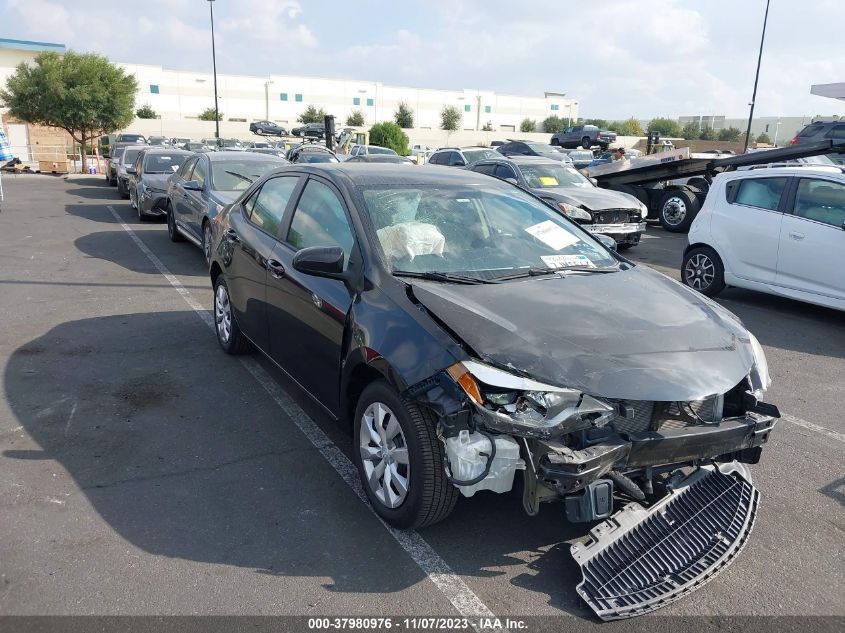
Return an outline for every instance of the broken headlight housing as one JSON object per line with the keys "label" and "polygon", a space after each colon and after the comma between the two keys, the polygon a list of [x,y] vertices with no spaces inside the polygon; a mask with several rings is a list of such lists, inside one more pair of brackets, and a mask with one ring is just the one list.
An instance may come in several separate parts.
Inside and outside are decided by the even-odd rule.
{"label": "broken headlight housing", "polygon": [[767,361],[761,345],[754,335],[749,332],[750,342],[754,358],[754,362],[749,373],[749,380],[752,394],[759,399],[771,384],[771,378],[769,373]]}
{"label": "broken headlight housing", "polygon": [[473,403],[481,423],[489,429],[519,436],[549,438],[585,428],[606,424],[614,415],[614,406],[574,389],[547,384],[504,371],[477,361],[463,361],[448,368],[448,373],[460,386]]}
{"label": "broken headlight housing", "polygon": [[574,220],[592,221],[592,215],[586,210],[564,202],[559,202],[558,206],[564,214]]}

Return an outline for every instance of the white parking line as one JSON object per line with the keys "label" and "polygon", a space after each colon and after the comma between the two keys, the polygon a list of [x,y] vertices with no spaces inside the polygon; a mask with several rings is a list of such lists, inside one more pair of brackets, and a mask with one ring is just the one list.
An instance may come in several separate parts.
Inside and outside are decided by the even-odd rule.
{"label": "white parking line", "polygon": [[830,430],[814,423],[797,418],[789,414],[782,414],[780,418],[791,423],[816,432],[841,442],[845,443],[845,434]]}
{"label": "white parking line", "polygon": [[[385,528],[463,617],[470,618],[476,630],[482,630],[477,618],[495,618],[494,614],[417,532],[397,530],[382,522]],[[369,503],[354,464],[275,381],[254,358],[241,357],[240,362],[336,471],[339,475],[381,522]],[[214,323],[212,313],[203,307],[122,219],[110,204],[108,209],[123,229],[154,266],[202,320],[207,325],[214,331]]]}

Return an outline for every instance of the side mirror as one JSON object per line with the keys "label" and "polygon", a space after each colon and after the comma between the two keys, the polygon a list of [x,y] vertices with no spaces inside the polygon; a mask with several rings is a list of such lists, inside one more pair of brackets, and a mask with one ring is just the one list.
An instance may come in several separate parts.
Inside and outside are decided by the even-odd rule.
{"label": "side mirror", "polygon": [[133,175],[137,174],[137,170],[133,167],[127,167],[126,172],[127,170],[127,174],[131,174]]}
{"label": "side mirror", "polygon": [[594,186],[598,186],[598,181],[597,179],[593,177],[589,177],[588,179]]}
{"label": "side mirror", "polygon": [[503,179],[505,180],[504,181],[518,186],[518,182],[516,178],[512,177],[507,177]]}
{"label": "side mirror", "polygon": [[342,249],[336,245],[329,247],[310,247],[299,250],[295,255],[292,262],[294,269],[302,273],[319,277],[336,278],[343,278],[344,272],[344,254]]}
{"label": "side mirror", "polygon": [[607,248],[612,251],[617,252],[617,243],[615,239],[607,235],[601,234],[594,234],[594,237],[600,242]]}
{"label": "side mirror", "polygon": [[183,186],[187,190],[198,191],[203,190],[198,181],[194,180],[189,181],[185,182]]}

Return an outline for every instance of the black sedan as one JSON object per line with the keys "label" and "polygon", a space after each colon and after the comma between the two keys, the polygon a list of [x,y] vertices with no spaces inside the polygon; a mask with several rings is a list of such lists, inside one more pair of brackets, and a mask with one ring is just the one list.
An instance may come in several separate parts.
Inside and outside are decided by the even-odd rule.
{"label": "black sedan", "polygon": [[626,193],[600,188],[570,165],[539,157],[526,156],[483,160],[472,164],[468,169],[509,181],[533,193],[581,225],[587,231],[612,237],[620,250],[638,244],[646,229],[645,219],[648,211],[647,206],[633,196]]}
{"label": "black sedan", "polygon": [[[670,278],[621,258],[579,227],[518,187],[466,170],[342,163],[333,165],[292,165],[263,176],[217,217],[210,270],[217,338],[223,350],[234,355],[257,347],[331,415],[352,424],[353,452],[363,487],[377,514],[393,526],[411,529],[445,519],[461,495],[505,493],[520,484],[528,514],[536,514],[541,501],[563,501],[558,512],[579,523],[611,516],[615,502],[635,498],[654,511],[625,512],[623,528],[594,538],[601,546],[617,550],[604,557],[603,577],[616,578],[634,564],[618,533],[645,523],[672,524],[672,540],[660,568],[684,569],[682,580],[636,587],[654,577],[648,568],[625,577],[625,602],[615,602],[618,591],[601,617],[618,617],[616,608],[642,609],[640,595],[659,605],[658,596],[680,596],[682,581],[692,587],[726,558],[709,557],[713,547],[734,553],[745,542],[757,503],[746,462],[755,464],[776,420],[777,408],[759,401],[769,382],[766,360],[759,344],[733,314]],[[639,530],[633,547],[649,552],[666,547],[658,529]],[[578,592],[589,602],[603,587],[582,585]],[[644,491],[669,491],[656,505]],[[720,503],[707,506],[711,493]]]}
{"label": "black sedan", "polygon": [[499,153],[506,156],[537,156],[554,160],[566,163],[572,163],[572,160],[566,153],[560,152],[554,147],[550,145],[531,141],[512,140],[496,148]]}
{"label": "black sedan", "polygon": [[237,151],[221,151],[197,154],[185,161],[179,170],[169,178],[165,205],[168,230],[171,241],[178,242],[187,238],[201,248],[207,259],[210,258],[211,224],[218,213],[264,174],[287,163],[284,159],[271,155]]}
{"label": "black sedan", "polygon": [[336,154],[327,148],[316,144],[306,143],[295,147],[288,151],[287,158],[291,163],[335,163],[340,162]]}
{"label": "black sedan", "polygon": [[251,123],[249,127],[250,132],[252,132],[258,135],[269,135],[282,136],[287,135],[287,131],[282,127],[273,122],[265,120],[257,121]]}

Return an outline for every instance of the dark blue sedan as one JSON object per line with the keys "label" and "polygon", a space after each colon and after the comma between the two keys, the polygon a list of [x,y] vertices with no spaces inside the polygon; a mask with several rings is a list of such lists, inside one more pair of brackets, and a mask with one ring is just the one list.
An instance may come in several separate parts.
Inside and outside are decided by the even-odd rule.
{"label": "dark blue sedan", "polygon": [[171,240],[177,242],[187,239],[200,247],[208,260],[210,256],[211,223],[219,212],[238,197],[252,183],[268,172],[288,163],[285,159],[272,155],[231,151],[201,153],[191,157],[168,180],[166,208],[168,231]]}

